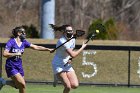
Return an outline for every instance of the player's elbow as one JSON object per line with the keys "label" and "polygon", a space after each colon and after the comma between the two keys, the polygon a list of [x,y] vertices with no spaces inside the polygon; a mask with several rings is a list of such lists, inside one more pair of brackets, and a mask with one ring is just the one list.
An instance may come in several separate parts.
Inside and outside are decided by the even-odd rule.
{"label": "player's elbow", "polygon": [[78,55],[77,53],[74,53],[70,54],[71,57],[74,58]]}
{"label": "player's elbow", "polygon": [[76,51],[74,51],[70,49],[71,50],[67,50],[67,53],[73,58],[75,58],[78,54],[78,52]]}
{"label": "player's elbow", "polygon": [[4,55],[2,56],[7,58],[9,55],[8,54],[4,52],[3,54]]}
{"label": "player's elbow", "polygon": [[3,53],[3,57],[6,57],[6,54]]}
{"label": "player's elbow", "polygon": [[71,55],[72,59],[73,58],[77,57],[75,55]]}

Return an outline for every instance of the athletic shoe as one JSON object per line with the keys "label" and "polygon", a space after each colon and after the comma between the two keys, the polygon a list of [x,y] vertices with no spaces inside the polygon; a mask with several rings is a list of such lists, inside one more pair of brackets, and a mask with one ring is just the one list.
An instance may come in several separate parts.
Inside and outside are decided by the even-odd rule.
{"label": "athletic shoe", "polygon": [[6,83],[6,81],[2,78],[0,78],[0,91],[2,88]]}

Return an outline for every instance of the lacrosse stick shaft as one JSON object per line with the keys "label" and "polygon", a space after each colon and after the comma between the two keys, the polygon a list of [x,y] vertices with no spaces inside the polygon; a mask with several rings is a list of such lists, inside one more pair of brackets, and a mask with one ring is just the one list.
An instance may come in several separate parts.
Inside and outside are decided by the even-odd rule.
{"label": "lacrosse stick shaft", "polygon": [[89,39],[84,43],[87,44],[88,43],[90,39]]}
{"label": "lacrosse stick shaft", "polygon": [[67,41],[55,48],[52,52],[53,52],[62,46],[69,41],[75,37],[71,37],[73,38],[67,40]]}
{"label": "lacrosse stick shaft", "polygon": [[94,37],[97,35],[93,34],[92,35],[85,43],[86,44]]}

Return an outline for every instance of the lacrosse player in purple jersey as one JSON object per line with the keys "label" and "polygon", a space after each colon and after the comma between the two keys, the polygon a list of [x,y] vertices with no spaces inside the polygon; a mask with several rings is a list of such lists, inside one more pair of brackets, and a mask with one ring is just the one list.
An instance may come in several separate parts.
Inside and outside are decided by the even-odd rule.
{"label": "lacrosse player in purple jersey", "polygon": [[11,82],[7,81],[5,83],[3,79],[0,79],[1,80],[3,85],[5,85],[3,84],[9,85],[18,89],[19,89],[19,93],[25,93],[25,87],[24,72],[22,65],[22,59],[21,57],[24,52],[25,47],[26,48],[30,48],[29,47],[36,50],[43,51],[51,51],[53,50],[45,47],[35,45],[30,43],[26,40],[25,39],[26,34],[25,33],[25,29],[21,26],[22,27],[17,27],[14,29],[13,29],[12,33],[14,37],[9,40],[6,44],[5,49],[3,55],[3,56],[7,58],[5,66],[6,72],[8,77],[12,79],[12,81]]}
{"label": "lacrosse player in purple jersey", "polygon": [[[70,64],[72,60],[70,59],[74,58],[79,55],[80,52],[85,48],[87,44],[86,45],[83,41],[83,44],[80,49],[76,50],[77,51],[73,50],[75,47],[75,38],[72,39],[71,39],[71,38],[73,37],[74,33],[73,28],[69,25],[65,25],[65,29],[64,29],[62,37],[58,40],[56,47],[60,46],[62,44],[68,40],[70,39],[71,40],[66,43],[61,47],[57,49],[54,57],[52,62],[52,66],[54,74],[59,80],[63,83],[64,87],[63,93],[69,93],[71,89],[73,89],[77,88],[79,84],[78,81],[77,76],[73,68],[72,69],[72,65]],[[54,83],[55,85],[55,82]]]}

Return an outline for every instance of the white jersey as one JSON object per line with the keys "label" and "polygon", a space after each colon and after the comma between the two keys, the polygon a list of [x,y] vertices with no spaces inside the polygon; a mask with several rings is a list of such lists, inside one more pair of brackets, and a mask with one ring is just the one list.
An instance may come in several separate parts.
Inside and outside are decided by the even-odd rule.
{"label": "white jersey", "polygon": [[[66,49],[71,49],[69,48],[74,49],[75,47],[75,39],[74,38],[72,39],[66,43],[61,47],[57,49],[54,57],[52,63],[53,70],[55,74],[58,73],[62,72],[63,71],[74,71],[74,70],[70,64],[66,66],[64,66],[68,61],[70,57],[70,56],[66,51]],[[65,37],[63,35],[58,41],[56,47],[60,46],[62,44],[67,41]]]}
{"label": "white jersey", "polygon": [[[63,65],[67,63],[70,57],[70,56],[66,51],[66,49],[70,49],[68,48],[74,49],[75,47],[75,39],[74,38],[72,39],[63,45],[63,46],[56,50],[56,53],[53,60],[52,64],[63,64]],[[60,46],[62,44],[67,41],[65,37],[63,35],[58,41],[56,47]]]}

